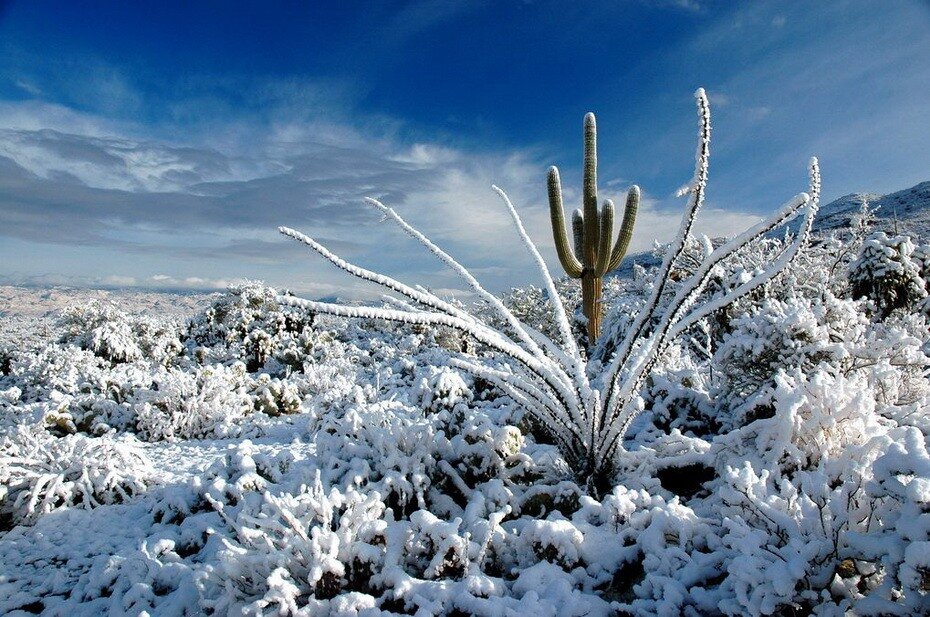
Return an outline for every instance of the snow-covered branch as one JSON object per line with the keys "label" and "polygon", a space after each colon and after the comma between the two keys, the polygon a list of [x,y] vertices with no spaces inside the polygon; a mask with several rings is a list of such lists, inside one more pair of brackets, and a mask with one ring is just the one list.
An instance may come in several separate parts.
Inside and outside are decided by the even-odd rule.
{"label": "snow-covered branch", "polygon": [[[790,266],[808,239],[819,202],[820,176],[816,159],[810,160],[811,189],[787,202],[772,215],[713,250],[708,249],[687,280],[677,285],[670,275],[681,260],[705,196],[709,171],[710,113],[707,95],[701,88],[695,94],[699,125],[694,177],[681,193],[689,196],[677,235],[668,248],[649,294],[616,351],[600,374],[592,374],[572,333],[569,319],[545,262],[529,236],[514,205],[505,192],[496,186],[492,187],[506,206],[518,235],[539,270],[550,300],[559,341],[553,340],[524,323],[494,295],[487,291],[467,269],[393,210],[373,198],[366,201],[430,251],[439,260],[454,271],[504,322],[503,330],[490,324],[486,319],[443,300],[420,286],[412,287],[383,274],[373,272],[347,262],[307,236],[283,226],[280,232],[301,241],[343,271],[402,295],[404,301],[390,296],[385,299],[393,308],[336,305],[281,296],[279,302],[319,313],[358,318],[379,319],[424,326],[444,326],[463,332],[492,351],[490,357],[454,358],[450,365],[492,383],[548,428],[577,473],[595,483],[612,469],[617,450],[633,419],[642,411],[637,402],[640,390],[671,344],[699,322],[765,284]],[[700,303],[709,281],[743,248],[786,223],[804,211],[805,218],[793,242],[746,280]]]}

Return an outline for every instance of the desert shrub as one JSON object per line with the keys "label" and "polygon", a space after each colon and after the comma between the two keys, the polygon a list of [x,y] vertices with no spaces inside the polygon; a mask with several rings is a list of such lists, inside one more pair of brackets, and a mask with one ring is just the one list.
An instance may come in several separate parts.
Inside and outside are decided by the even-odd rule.
{"label": "desert shrub", "polygon": [[458,403],[466,403],[473,399],[473,394],[463,378],[459,373],[446,369],[438,369],[432,375],[423,379],[421,387],[423,394],[422,405],[424,409],[430,412],[437,412],[441,410],[453,410]]}
{"label": "desert shrub", "polygon": [[252,410],[253,403],[248,394],[245,365],[240,362],[230,366],[218,365],[198,367],[193,372],[186,372],[176,369],[165,369],[153,378],[158,389],[140,392],[136,406],[136,428],[141,438],[150,441],[182,439],[198,439],[210,437],[223,437],[237,434],[238,428],[237,421]]}
{"label": "desert shrub", "polygon": [[4,381],[21,389],[23,402],[34,402],[44,400],[53,392],[74,395],[97,388],[103,379],[107,365],[106,361],[90,352],[70,345],[49,345],[39,350],[22,352],[12,360],[9,374]]}
{"label": "desert shrub", "polygon": [[5,342],[0,344],[0,377],[8,375],[11,370],[13,360],[16,354],[15,347],[11,344]]}
{"label": "desert shrub", "polygon": [[780,371],[796,369],[811,371],[821,363],[841,365],[849,355],[849,347],[863,338],[868,323],[854,302],[837,298],[828,293],[824,297],[812,300],[797,297],[780,300],[772,298],[766,299],[745,314],[733,319],[711,361],[715,380],[713,392],[721,408],[744,414],[756,414],[771,403],[774,380]]}
{"label": "desert shrub", "polygon": [[249,372],[266,371],[274,374],[301,369],[305,357],[309,352],[318,336],[312,329],[314,318],[312,314],[296,311],[281,304],[276,290],[258,283],[248,283],[234,287],[188,323],[184,337],[191,353],[202,362],[223,362],[241,358]]}
{"label": "desert shrub", "polygon": [[297,413],[300,409],[301,403],[301,397],[297,386],[290,382],[276,378],[272,378],[266,374],[261,374],[256,379],[249,394],[252,399],[254,409],[267,415],[274,416]]}
{"label": "desert shrub", "polygon": [[143,316],[131,315],[111,305],[93,302],[87,305],[73,306],[64,311],[59,324],[63,331],[61,342],[76,345],[114,363],[129,362],[145,359],[164,364],[168,363],[181,352],[182,347],[178,337],[177,325],[169,320],[159,320]]}
{"label": "desert shrub", "polygon": [[0,516],[18,524],[36,521],[38,517],[58,509],[70,507],[91,508],[107,504],[122,503],[145,491],[153,482],[154,474],[147,459],[131,438],[115,438],[111,436],[92,438],[81,435],[71,435],[60,438],[51,437],[43,428],[27,425],[18,425],[0,439]]}
{"label": "desert shrub", "polygon": [[874,518],[879,522],[875,533],[856,535],[850,539],[850,546],[861,562],[872,565],[872,572],[879,566],[883,575],[872,593],[861,603],[863,610],[876,612],[893,610],[902,605],[915,614],[930,611],[930,456],[928,452],[926,435],[914,428],[903,428],[889,433],[890,442],[886,451],[874,461],[871,481],[865,485],[866,495],[875,508]]}
{"label": "desert shrub", "polygon": [[911,238],[906,236],[889,236],[882,231],[872,233],[865,241],[856,260],[849,266],[849,279],[853,298],[868,298],[876,308],[876,315],[880,320],[900,309],[910,310],[920,301],[927,297],[926,282],[922,275],[926,273],[926,259],[927,249],[923,248],[915,254],[915,246]]}

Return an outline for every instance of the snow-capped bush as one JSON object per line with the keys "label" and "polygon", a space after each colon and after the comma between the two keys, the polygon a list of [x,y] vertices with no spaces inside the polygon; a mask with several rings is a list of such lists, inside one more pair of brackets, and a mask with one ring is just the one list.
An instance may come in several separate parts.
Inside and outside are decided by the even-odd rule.
{"label": "snow-capped bush", "polygon": [[[340,592],[351,573],[345,564],[352,564],[362,537],[371,540],[369,529],[376,530],[385,509],[377,493],[365,496],[350,488],[345,493],[334,487],[325,490],[317,472],[310,487],[302,486],[298,492],[271,493],[273,474],[262,471],[254,458],[247,441],[210,472],[214,479],[205,484],[196,483],[203,497],[222,518],[231,533],[224,535],[214,563],[206,564],[197,576],[198,586],[205,599],[204,608],[224,613],[239,611],[263,613],[268,608],[295,615],[299,608],[311,610]],[[355,585],[365,584],[366,580],[356,580]]]}
{"label": "snow-capped bush", "polygon": [[424,379],[422,388],[424,392],[422,405],[427,411],[436,412],[444,409],[452,411],[458,403],[466,403],[473,398],[473,394],[461,376],[456,372],[446,369],[438,371],[430,377]]}
{"label": "snow-capped bush", "polygon": [[312,348],[318,335],[312,331],[314,316],[305,312],[296,311],[279,303],[275,289],[254,282],[232,287],[229,293],[216,300],[209,308],[190,321],[183,337],[200,362],[222,362],[233,359],[241,359],[250,373],[265,369],[272,373],[285,372],[287,368],[300,369],[306,356]]}
{"label": "snow-capped bush", "polygon": [[253,388],[250,393],[255,410],[271,416],[296,413],[300,410],[301,400],[298,388],[292,383],[276,378],[272,378],[266,374],[261,374],[255,381]]}
{"label": "snow-capped bush", "polygon": [[828,293],[821,299],[792,298],[785,300],[767,298],[747,313],[731,320],[729,333],[724,334],[712,360],[716,372],[715,396],[728,406],[739,407],[742,412],[758,416],[760,408],[770,405],[774,380],[780,371],[799,369],[810,372],[822,362],[839,366],[848,357],[851,344],[861,339],[868,321],[862,314],[855,303],[834,297]]}
{"label": "snow-capped bush", "polygon": [[162,371],[153,378],[157,388],[145,393],[142,400],[136,406],[136,428],[141,438],[149,441],[222,437],[236,434],[238,429],[236,422],[251,411],[253,404],[248,394],[245,365],[239,362],[230,366],[216,365],[196,368],[192,373],[170,368]]}
{"label": "snow-capped bush", "polygon": [[523,530],[523,537],[529,543],[537,557],[544,560],[559,564],[568,569],[573,567],[579,562],[579,550],[584,540],[583,534],[568,520],[538,520],[530,522]]}
{"label": "snow-capped bush", "polygon": [[170,362],[182,349],[177,333],[176,325],[170,321],[160,321],[143,316],[130,315],[114,306],[93,302],[87,305],[71,307],[64,311],[59,326],[63,328],[62,342],[74,344],[114,363],[136,361],[144,358],[164,364]]}
{"label": "snow-capped bush", "polygon": [[131,438],[115,438],[111,437],[91,438],[81,435],[70,435],[60,438],[51,437],[40,427],[19,425],[0,439],[0,484],[4,488],[0,494],[0,515],[16,523],[31,522],[40,516],[61,508],[72,507],[92,508],[104,504],[122,503],[145,491],[152,483],[153,472],[147,459]]}
{"label": "snow-capped bush", "polygon": [[93,389],[99,384],[104,374],[106,363],[91,352],[72,346],[50,345],[40,350],[29,351],[16,355],[11,362],[9,374],[4,381],[20,388],[23,402],[34,402],[46,399],[51,392],[57,392],[65,394],[76,394]]}
{"label": "snow-capped bush", "polygon": [[850,265],[849,278],[853,298],[869,298],[876,308],[878,318],[885,318],[893,311],[899,309],[909,310],[927,296],[927,284],[922,275],[926,272],[926,258],[927,250],[923,248],[915,256],[915,245],[908,236],[889,236],[883,232],[879,231],[873,233],[866,239],[856,260]]}
{"label": "snow-capped bush", "polygon": [[876,521],[874,533],[855,534],[850,540],[851,549],[856,551],[862,561],[881,567],[882,575],[873,593],[861,603],[864,611],[891,612],[903,605],[912,614],[924,614],[930,611],[930,514],[930,457],[927,446],[927,435],[913,428],[890,431],[888,448],[872,465],[872,476],[864,490],[876,510],[873,515]]}

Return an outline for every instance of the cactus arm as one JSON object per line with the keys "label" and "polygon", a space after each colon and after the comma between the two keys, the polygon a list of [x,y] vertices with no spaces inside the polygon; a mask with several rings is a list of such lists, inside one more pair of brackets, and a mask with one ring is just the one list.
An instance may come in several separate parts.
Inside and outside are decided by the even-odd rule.
{"label": "cactus arm", "polygon": [[587,113],[584,119],[584,154],[583,177],[584,236],[585,246],[584,254],[580,256],[585,268],[593,269],[597,258],[596,252],[599,239],[599,219],[597,191],[597,161],[596,138],[596,121],[593,113]]}
{"label": "cactus arm", "polygon": [[632,235],[640,200],[640,190],[638,186],[633,185],[628,192],[623,221],[609,262],[607,268],[608,272],[618,267],[627,252]]}
{"label": "cactus arm", "polygon": [[577,209],[573,212],[572,223],[573,238],[575,250],[575,255],[582,255],[584,250],[584,217],[581,209]]}
{"label": "cactus arm", "polygon": [[594,270],[595,276],[602,277],[608,270],[609,263],[611,256],[611,247],[615,210],[613,202],[608,199],[603,204],[600,211],[600,233],[599,242],[597,250],[597,258]]}
{"label": "cactus arm", "polygon": [[582,275],[583,266],[572,250],[568,242],[563,210],[561,184],[558,169],[554,166],[549,168],[548,181],[548,191],[551,222],[556,249],[560,261],[567,274],[573,278],[578,278]]}

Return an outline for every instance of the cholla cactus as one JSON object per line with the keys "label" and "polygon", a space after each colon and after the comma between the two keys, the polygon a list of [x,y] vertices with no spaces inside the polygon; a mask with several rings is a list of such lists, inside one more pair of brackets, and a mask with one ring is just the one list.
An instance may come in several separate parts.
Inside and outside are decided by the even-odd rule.
{"label": "cholla cactus", "polygon": [[[611,477],[624,435],[641,410],[639,391],[672,342],[705,318],[725,308],[767,282],[790,265],[809,236],[819,200],[820,176],[816,159],[810,160],[811,192],[797,195],[771,216],[710,252],[696,270],[671,293],[669,274],[678,263],[703,200],[708,171],[710,127],[709,103],[702,88],[696,93],[700,124],[695,176],[683,193],[691,195],[678,233],[660,267],[652,292],[610,360],[590,364],[602,371],[589,375],[589,365],[582,357],[548,268],[523,226],[521,218],[503,190],[493,187],[505,204],[523,244],[537,264],[553,307],[559,337],[550,338],[523,323],[495,296],[486,290],[464,267],[388,207],[373,199],[366,200],[418,241],[458,275],[504,321],[499,328],[462,307],[446,301],[420,287],[412,287],[390,277],[351,264],[300,232],[281,226],[280,232],[305,244],[339,268],[360,279],[376,284],[405,297],[390,302],[395,308],[338,305],[281,295],[277,301],[314,312],[353,318],[380,319],[423,326],[443,325],[470,336],[488,351],[482,356],[451,357],[449,364],[497,386],[550,432],[570,466],[592,494],[599,494]],[[723,289],[703,304],[696,305],[716,269],[751,242],[776,229],[804,211],[806,217],[796,237],[767,265],[747,280]]]}
{"label": "cholla cactus", "polygon": [[548,169],[548,193],[552,228],[558,257],[569,277],[581,279],[582,289],[583,312],[587,320],[588,343],[593,344],[599,336],[602,318],[601,295],[603,275],[617,267],[626,254],[631,239],[640,197],[639,186],[632,186],[628,193],[623,221],[615,243],[611,241],[615,210],[613,202],[608,199],[598,209],[596,130],[596,121],[593,113],[587,113],[584,120],[583,210],[579,209],[574,212],[572,221],[574,249],[569,245],[564,217],[561,183],[558,169],[554,165]]}

